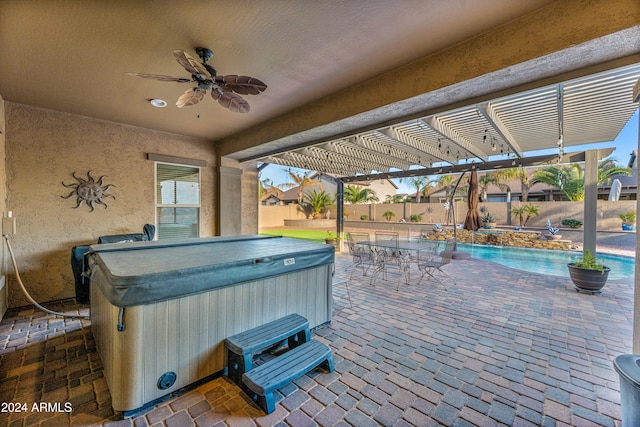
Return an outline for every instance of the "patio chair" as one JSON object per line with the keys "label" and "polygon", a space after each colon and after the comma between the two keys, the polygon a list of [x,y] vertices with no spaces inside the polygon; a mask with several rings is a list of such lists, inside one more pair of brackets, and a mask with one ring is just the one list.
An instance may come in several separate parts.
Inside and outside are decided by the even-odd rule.
{"label": "patio chair", "polygon": [[387,263],[394,264],[399,264],[399,253],[400,255],[399,246],[399,232],[393,232],[375,231],[375,245],[378,250],[383,253],[386,258]]}
{"label": "patio chair", "polygon": [[[384,263],[384,255],[378,251],[377,248],[371,245],[369,235],[368,233],[347,233],[347,241],[348,249],[353,261],[353,266],[348,280],[351,281],[354,273],[358,268],[362,269],[363,276],[367,276],[369,270],[372,266],[374,270],[371,280],[372,284],[375,284],[377,273],[383,269]],[[348,286],[346,291],[349,293]]]}
{"label": "patio chair", "polygon": [[[350,254],[352,255],[354,263],[354,272],[357,268],[361,268],[364,276],[367,276],[370,268],[373,267],[373,272],[371,280],[371,283],[374,284],[378,273],[384,269],[385,257],[385,252],[376,247],[375,244],[370,242],[368,233],[348,233],[347,238]],[[350,277],[350,281],[353,274],[352,270]]]}
{"label": "patio chair", "polygon": [[[384,255],[383,277],[386,281],[387,277],[387,267],[395,267],[399,269],[400,273],[404,275],[405,283],[409,284],[409,271],[410,265],[413,255],[412,251],[408,249],[403,249],[399,243],[399,232],[387,232],[381,231],[375,233],[376,247],[380,253]],[[398,287],[400,282],[400,277],[398,280]]]}
{"label": "patio chair", "polygon": [[455,248],[456,240],[452,238],[447,240],[444,250],[438,254],[433,254],[430,258],[420,262],[418,265],[419,269],[423,271],[418,283],[419,284],[424,276],[428,275],[436,280],[447,289],[442,280],[435,276],[435,273],[439,272],[455,284],[455,280],[444,271],[443,272],[442,267],[450,263],[453,252]]}

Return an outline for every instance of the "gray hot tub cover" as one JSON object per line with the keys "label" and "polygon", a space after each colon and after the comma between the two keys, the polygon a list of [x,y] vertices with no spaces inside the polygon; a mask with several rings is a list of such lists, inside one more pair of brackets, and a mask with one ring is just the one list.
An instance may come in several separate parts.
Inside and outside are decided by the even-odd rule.
{"label": "gray hot tub cover", "polygon": [[268,236],[245,235],[229,237],[218,237],[176,240],[169,243],[160,241],[91,245],[90,250],[91,254],[92,286],[98,286],[110,303],[118,308],[146,304],[203,292],[213,289],[333,263],[335,254],[333,246],[296,239]]}

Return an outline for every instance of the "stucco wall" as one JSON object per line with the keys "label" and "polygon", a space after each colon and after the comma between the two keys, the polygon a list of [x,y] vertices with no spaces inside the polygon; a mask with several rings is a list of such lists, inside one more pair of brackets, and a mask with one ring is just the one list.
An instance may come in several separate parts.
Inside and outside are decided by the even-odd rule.
{"label": "stucco wall", "polygon": [[[5,156],[5,125],[4,100],[0,96],[0,218],[6,214],[6,198],[7,190]],[[4,314],[7,307],[7,294],[8,286],[3,278],[6,273],[5,268],[5,246],[3,238],[0,242],[0,319]]]}
{"label": "stucco wall", "polygon": [[[352,205],[348,204],[344,206],[344,213],[349,220],[358,221],[362,215],[367,215],[370,221],[386,221],[382,214],[387,211],[392,211],[396,215],[391,218],[391,222],[396,223],[403,217],[408,221],[412,214],[421,214],[423,223],[446,223],[447,214],[442,203],[408,203],[406,204],[360,204]],[[551,220],[554,226],[562,228],[561,221],[566,218],[584,221],[583,211],[584,207],[583,202],[561,202],[528,202],[539,207],[540,215],[530,218],[527,227],[545,227],[547,219]],[[623,201],[611,202],[603,200],[598,200],[597,230],[621,230],[621,222],[617,214],[631,211],[636,209],[636,201]],[[260,206],[260,227],[275,227],[284,225],[284,219],[301,219],[305,216],[297,210],[297,204],[286,206]],[[487,210],[496,218],[498,225],[507,225],[509,220],[507,202],[480,203],[479,207]],[[464,223],[467,211],[467,202],[457,202],[455,207],[457,223]],[[514,226],[519,225],[518,217],[512,217],[510,224]],[[335,207],[332,207],[331,217],[335,219]],[[511,207],[517,207],[520,203],[514,202]]]}
{"label": "stucco wall", "polygon": [[[17,219],[18,233],[12,240],[21,275],[32,296],[38,301],[47,301],[76,296],[70,261],[70,248],[76,245],[94,243],[100,235],[141,232],[145,223],[155,223],[154,162],[146,159],[147,152],[207,161],[207,166],[201,171],[201,215],[200,236],[213,236],[215,228],[215,148],[210,141],[149,130],[6,102],[6,144],[7,208],[12,210]],[[86,179],[89,170],[96,179],[106,174],[104,182],[115,186],[107,192],[117,198],[103,198],[109,208],[98,205],[92,213],[85,204],[75,210],[76,198],[62,199],[71,192],[61,184],[77,184],[71,173]],[[9,295],[10,307],[25,305],[27,301],[18,290],[12,274]]]}

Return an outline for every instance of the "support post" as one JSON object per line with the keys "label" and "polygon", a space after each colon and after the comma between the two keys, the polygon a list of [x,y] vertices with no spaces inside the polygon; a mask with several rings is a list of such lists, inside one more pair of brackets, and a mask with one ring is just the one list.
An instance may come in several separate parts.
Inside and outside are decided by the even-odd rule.
{"label": "support post", "polygon": [[337,183],[336,206],[336,231],[339,238],[338,243],[338,248],[339,252],[342,252],[344,247],[343,245],[344,239],[344,185],[342,181],[338,179]]}
{"label": "support post", "polygon": [[219,234],[223,236],[242,234],[242,170],[238,168],[220,166],[218,169],[218,180],[219,184],[218,193],[219,197],[218,204],[218,226]]}
{"label": "support post", "polygon": [[[635,260],[634,290],[633,333],[633,353],[640,354],[640,280],[640,252],[636,251]],[[640,77],[634,86],[633,95],[633,101],[640,104]],[[636,233],[636,247],[640,247],[640,233]],[[637,198],[636,205],[636,212],[640,212],[640,198]],[[640,151],[640,121],[639,119],[638,138],[638,148]],[[640,177],[638,177],[637,183],[637,188],[640,188]]]}
{"label": "support post", "polygon": [[585,193],[584,202],[583,253],[586,253],[587,250],[595,256],[596,250],[597,205],[597,166],[599,154],[598,150],[589,150],[585,152],[585,180],[584,189]]}

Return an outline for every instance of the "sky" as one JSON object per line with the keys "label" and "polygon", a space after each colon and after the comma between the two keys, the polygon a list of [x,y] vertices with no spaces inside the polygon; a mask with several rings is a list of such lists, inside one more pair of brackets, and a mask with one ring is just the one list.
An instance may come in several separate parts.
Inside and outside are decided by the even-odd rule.
{"label": "sky", "polygon": [[[639,133],[639,114],[637,109],[632,117],[618,135],[614,141],[590,144],[579,146],[567,147],[564,152],[572,152],[581,151],[589,149],[606,148],[614,147],[615,150],[610,157],[616,160],[620,166],[625,167],[633,150],[637,150],[639,142],[638,131]],[[270,179],[273,185],[286,184],[294,182],[289,175],[289,171],[303,175],[306,171],[304,170],[271,164],[263,169],[260,174],[260,180]],[[397,193],[414,193],[416,188],[411,186],[406,182],[400,182],[396,179],[394,179],[395,184],[399,187]],[[549,153],[549,150],[536,152],[536,155],[543,155]]]}

